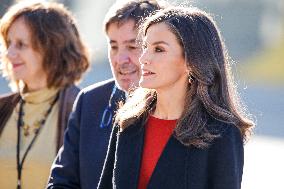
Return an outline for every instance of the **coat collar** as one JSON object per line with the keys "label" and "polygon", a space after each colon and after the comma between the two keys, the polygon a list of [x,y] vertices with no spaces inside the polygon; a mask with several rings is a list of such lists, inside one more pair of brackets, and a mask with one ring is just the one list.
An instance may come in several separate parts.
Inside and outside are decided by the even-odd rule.
{"label": "coat collar", "polygon": [[[114,172],[114,180],[115,184],[121,188],[137,188],[140,174],[140,170],[143,150],[145,129],[144,130],[144,126],[141,126],[141,120],[138,124],[132,125],[126,129],[118,135],[118,143],[116,157],[116,164]],[[157,188],[157,186],[167,186],[167,182],[171,183],[171,179],[169,179],[169,175],[164,173],[170,171],[175,177],[174,173],[185,169],[187,154],[189,148],[183,145],[172,135],[166,145],[155,167],[151,177],[149,181],[148,188]],[[157,185],[156,181],[162,179],[164,183],[161,183]]]}

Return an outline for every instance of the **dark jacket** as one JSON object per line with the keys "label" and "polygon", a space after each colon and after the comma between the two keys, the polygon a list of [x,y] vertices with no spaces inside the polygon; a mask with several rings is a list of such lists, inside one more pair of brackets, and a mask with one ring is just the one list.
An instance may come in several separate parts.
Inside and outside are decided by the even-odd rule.
{"label": "dark jacket", "polygon": [[[47,188],[52,189],[58,188],[62,189],[66,188],[71,189],[79,188],[84,189],[95,189],[99,180],[107,150],[108,143],[112,127],[112,122],[102,128],[100,127],[104,111],[108,108],[110,111],[103,122],[107,122],[109,113],[113,115],[117,108],[117,103],[123,99],[124,95],[122,91],[117,89],[111,100],[110,97],[115,85],[113,80],[108,80],[88,87],[82,90],[78,96],[72,113],[69,120],[68,127],[65,134],[63,148],[61,148],[52,167],[49,183]],[[111,105],[109,108],[109,101]]]}
{"label": "dark jacket", "polygon": [[[69,115],[72,109],[73,104],[77,95],[79,92],[79,88],[75,87],[77,86],[72,85],[72,86],[65,88],[60,91],[59,98],[59,108],[58,117],[57,136],[57,140],[56,153],[62,145],[63,141],[63,135],[64,131],[66,128],[68,120]],[[14,93],[12,94],[4,95],[0,96],[0,136],[5,126],[13,111],[20,99],[20,94],[18,93]]]}
{"label": "dark jacket", "polygon": [[[147,189],[240,189],[241,185],[243,166],[243,144],[241,134],[237,127],[214,121],[208,124],[208,125],[220,134],[219,138],[215,139],[209,147],[205,149],[200,149],[193,147],[187,147],[182,144],[173,136],[171,136],[157,163],[149,182]],[[130,127],[119,133],[117,125],[112,132],[107,157],[98,189],[109,189],[113,188],[120,189],[136,189],[138,183],[141,159],[143,150],[144,128],[139,123]]]}

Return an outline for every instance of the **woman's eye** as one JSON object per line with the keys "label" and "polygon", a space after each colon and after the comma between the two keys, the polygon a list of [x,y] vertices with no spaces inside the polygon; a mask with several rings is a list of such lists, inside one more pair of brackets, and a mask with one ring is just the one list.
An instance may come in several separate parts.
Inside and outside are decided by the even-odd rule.
{"label": "woman's eye", "polygon": [[23,42],[18,42],[17,44],[17,48],[21,49],[22,48],[26,46]]}
{"label": "woman's eye", "polygon": [[163,52],[165,50],[159,47],[155,47],[155,52]]}

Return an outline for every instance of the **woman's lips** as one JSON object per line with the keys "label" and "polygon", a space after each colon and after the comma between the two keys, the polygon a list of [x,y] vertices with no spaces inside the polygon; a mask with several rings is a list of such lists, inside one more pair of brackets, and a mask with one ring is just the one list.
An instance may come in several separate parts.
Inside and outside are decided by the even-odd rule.
{"label": "woman's lips", "polygon": [[21,63],[18,63],[16,64],[12,64],[13,68],[14,69],[19,67],[25,64]]}
{"label": "woman's lips", "polygon": [[147,76],[155,74],[155,73],[148,70],[144,70],[146,69],[142,70],[142,74],[143,76]]}

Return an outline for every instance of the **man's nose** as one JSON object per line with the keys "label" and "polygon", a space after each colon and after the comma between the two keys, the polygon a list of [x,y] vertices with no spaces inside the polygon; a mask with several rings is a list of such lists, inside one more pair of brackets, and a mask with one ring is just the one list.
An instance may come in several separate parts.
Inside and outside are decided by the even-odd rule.
{"label": "man's nose", "polygon": [[117,58],[117,62],[120,64],[130,63],[130,60],[129,53],[125,52],[126,51],[122,51],[118,53]]}

